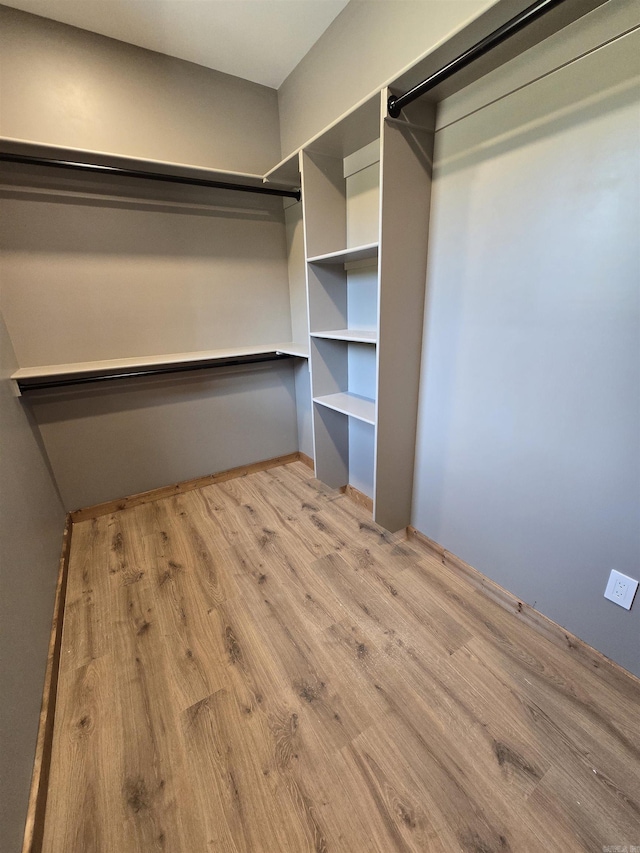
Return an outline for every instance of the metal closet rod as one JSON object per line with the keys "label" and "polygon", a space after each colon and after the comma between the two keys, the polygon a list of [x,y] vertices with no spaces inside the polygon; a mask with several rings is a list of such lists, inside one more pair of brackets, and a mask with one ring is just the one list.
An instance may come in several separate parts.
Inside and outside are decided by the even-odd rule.
{"label": "metal closet rod", "polygon": [[97,164],[92,164],[72,161],[6,153],[0,153],[0,161],[40,166],[47,166],[83,172],[105,174],[128,178],[135,178],[172,183],[258,194],[293,198],[299,201],[301,197],[300,190],[287,190],[264,186],[256,186],[195,178],[144,171]]}
{"label": "metal closet rod", "polygon": [[285,353],[273,352],[268,353],[208,360],[199,362],[160,366],[87,376],[64,376],[60,378],[51,378],[39,377],[32,379],[19,379],[15,380],[21,393],[30,391],[50,389],[144,376],[152,376],[215,368],[276,361],[295,357]]}
{"label": "metal closet rod", "polygon": [[537,0],[537,1],[481,40],[407,92],[400,96],[391,96],[388,100],[388,112],[391,117],[397,118],[403,108],[486,53],[564,1],[565,0]]}

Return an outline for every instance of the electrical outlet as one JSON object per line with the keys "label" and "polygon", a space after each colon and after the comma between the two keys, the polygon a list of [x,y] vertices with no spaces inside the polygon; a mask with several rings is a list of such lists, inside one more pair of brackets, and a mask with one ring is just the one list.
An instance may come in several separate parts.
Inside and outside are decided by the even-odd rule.
{"label": "electrical outlet", "polygon": [[638,588],[638,581],[615,570],[612,570],[605,590],[604,597],[613,602],[628,610],[630,609],[635,595]]}

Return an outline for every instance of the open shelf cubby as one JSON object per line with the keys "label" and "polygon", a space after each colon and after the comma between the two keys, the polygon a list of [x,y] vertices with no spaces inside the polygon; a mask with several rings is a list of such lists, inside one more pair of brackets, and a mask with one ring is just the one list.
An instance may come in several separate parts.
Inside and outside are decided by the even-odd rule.
{"label": "open shelf cubby", "polygon": [[333,484],[337,487],[348,483],[369,497],[374,496],[375,427],[372,423],[328,406],[319,401],[314,401],[314,435],[316,459],[316,477],[328,484]]}
{"label": "open shelf cubby", "polygon": [[339,265],[325,265],[308,264],[307,276],[308,288],[310,333],[312,337],[322,337],[371,343],[375,344],[377,339],[378,319],[378,280],[377,259],[367,259]]}
{"label": "open shelf cubby", "polygon": [[375,424],[376,370],[376,348],[362,343],[329,339],[312,338],[311,355],[313,360],[312,377],[312,392],[314,401],[370,423]]}

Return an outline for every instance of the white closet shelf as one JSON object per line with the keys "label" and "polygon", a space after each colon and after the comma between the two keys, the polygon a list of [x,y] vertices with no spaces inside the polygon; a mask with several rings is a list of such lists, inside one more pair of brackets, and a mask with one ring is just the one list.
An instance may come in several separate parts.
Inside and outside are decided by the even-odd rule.
{"label": "white closet shelf", "polygon": [[281,353],[308,359],[309,357],[309,346],[305,343],[288,343],[284,344],[278,344],[275,351]]}
{"label": "white closet shelf", "polygon": [[326,254],[311,257],[306,260],[310,263],[325,264],[335,264],[337,265],[360,260],[376,258],[378,253],[378,243],[376,242],[356,247],[349,248]]}
{"label": "white closet shelf", "polygon": [[10,137],[0,137],[0,149],[3,153],[44,158],[58,160],[77,161],[98,165],[104,165],[117,168],[207,180],[216,180],[232,183],[260,186],[264,183],[262,175],[211,168],[189,164],[120,155],[115,153],[59,146]]}
{"label": "white closet shelf", "polygon": [[263,179],[265,183],[274,183],[294,187],[300,187],[300,175],[298,149],[295,152],[287,157],[266,173]]}
{"label": "white closet shelf", "polygon": [[341,329],[339,330],[332,330],[315,332],[311,332],[311,337],[352,342],[377,344],[377,332],[373,330],[347,329]]}
{"label": "white closet shelf", "polygon": [[81,376],[88,374],[122,371],[134,371],[150,368],[162,368],[255,355],[278,353],[307,358],[308,354],[304,345],[290,342],[281,343],[236,347],[203,351],[176,353],[153,356],[145,356],[29,367],[20,368],[11,375],[11,379],[15,381],[25,380],[52,379],[65,376]]}
{"label": "white closet shelf", "polygon": [[321,405],[370,424],[375,425],[375,401],[349,392],[341,392],[314,398],[314,403]]}

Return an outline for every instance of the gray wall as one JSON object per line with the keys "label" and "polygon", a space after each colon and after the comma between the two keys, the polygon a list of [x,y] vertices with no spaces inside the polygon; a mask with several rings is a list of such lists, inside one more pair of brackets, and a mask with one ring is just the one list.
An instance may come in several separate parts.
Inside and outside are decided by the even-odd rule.
{"label": "gray wall", "polygon": [[298,450],[293,362],[280,363],[201,371],[153,379],[140,378],[52,392],[33,392],[29,395],[30,407],[39,426],[66,508],[73,509],[293,452]]}
{"label": "gray wall", "polygon": [[[5,315],[20,366],[69,363],[282,342],[291,340],[285,228],[280,200],[266,203],[216,197],[217,204],[200,206],[190,203],[191,190],[171,202],[97,196],[79,192],[70,197],[49,187],[47,194],[19,188],[16,183],[2,191],[2,263]],[[28,395],[32,412],[39,427],[67,511],[298,450],[295,381],[291,362],[283,365],[201,373]]]}
{"label": "gray wall", "polygon": [[442,106],[437,140],[415,482],[413,524],[420,530],[636,674],[640,675],[640,599],[628,613],[602,597],[612,567],[640,579],[640,158],[640,33],[636,31],[511,94],[497,91],[508,81],[518,87],[528,62],[531,76],[592,47],[595,34],[619,16],[619,31],[638,19],[632,3],[624,2],[594,13],[554,40]]}
{"label": "gray wall", "polygon": [[[285,224],[281,200],[112,179],[86,179],[64,173],[13,166],[4,168],[1,239],[5,318],[21,367],[227,348],[291,340]],[[60,24],[0,7],[2,96],[0,115],[1,133],[39,141],[246,171],[264,171],[277,161],[278,121],[276,91]],[[40,429],[65,504],[69,510],[295,451],[298,447],[293,367],[288,365],[207,374],[31,396],[31,410]]]}
{"label": "gray wall", "polygon": [[278,105],[275,90],[187,62],[2,6],[0,10],[0,135],[60,145],[231,170],[263,174],[279,161]]}
{"label": "gray wall", "polygon": [[1,237],[5,317],[21,367],[197,351],[291,340],[285,233],[281,203],[278,198],[251,208],[241,194],[235,194],[229,207],[199,208],[141,204],[134,200],[105,200],[80,195],[76,198],[0,189],[2,228]]}
{"label": "gray wall", "polygon": [[369,95],[400,74],[404,69],[496,2],[496,0],[456,0],[450,3],[439,0],[395,0],[391,2],[376,0],[351,0],[346,7],[286,79],[278,91],[280,115],[282,156],[285,157]]}
{"label": "gray wall", "polygon": [[5,853],[17,853],[21,846],[35,746],[64,522],[64,511],[45,459],[39,434],[28,409],[14,394],[7,376],[16,368],[15,359],[3,320],[0,313],[0,682],[0,836]]}

